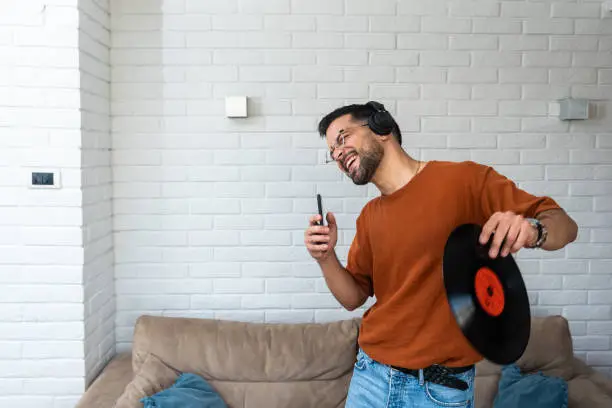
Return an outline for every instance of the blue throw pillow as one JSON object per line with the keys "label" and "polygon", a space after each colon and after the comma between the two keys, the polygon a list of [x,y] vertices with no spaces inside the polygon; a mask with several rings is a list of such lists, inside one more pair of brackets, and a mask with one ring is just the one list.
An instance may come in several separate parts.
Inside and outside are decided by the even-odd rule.
{"label": "blue throw pillow", "polygon": [[190,373],[182,373],[176,380],[172,386],[157,393],[151,396],[145,397],[140,400],[144,405],[144,408],[227,408],[227,406],[218,393],[200,376]]}
{"label": "blue throw pillow", "polygon": [[564,379],[559,377],[547,376],[540,372],[527,374],[522,374],[519,367],[514,364],[503,367],[498,389],[498,393],[494,401],[493,408],[568,408],[568,386]]}

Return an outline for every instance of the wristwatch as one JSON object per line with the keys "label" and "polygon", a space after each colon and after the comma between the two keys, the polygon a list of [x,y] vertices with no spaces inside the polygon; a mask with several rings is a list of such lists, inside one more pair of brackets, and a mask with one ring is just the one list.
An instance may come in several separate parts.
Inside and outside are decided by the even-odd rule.
{"label": "wristwatch", "polygon": [[526,220],[535,228],[537,229],[538,233],[538,235],[535,244],[530,247],[532,248],[539,248],[543,245],[546,240],[548,233],[547,229],[546,228],[538,219],[532,218],[527,218]]}

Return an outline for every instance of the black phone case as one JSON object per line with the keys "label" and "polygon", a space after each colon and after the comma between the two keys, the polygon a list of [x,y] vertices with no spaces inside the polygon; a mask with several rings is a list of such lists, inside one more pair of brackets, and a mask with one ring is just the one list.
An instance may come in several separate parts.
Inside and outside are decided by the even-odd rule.
{"label": "black phone case", "polygon": [[322,205],[322,199],[320,194],[317,194],[317,202],[319,215],[321,216],[321,220],[319,223],[319,225],[324,225],[324,219]]}

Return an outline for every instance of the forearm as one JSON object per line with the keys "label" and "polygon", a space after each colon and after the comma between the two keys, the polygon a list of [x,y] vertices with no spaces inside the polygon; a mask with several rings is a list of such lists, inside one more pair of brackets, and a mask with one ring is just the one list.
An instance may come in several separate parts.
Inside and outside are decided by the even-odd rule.
{"label": "forearm", "polygon": [[548,235],[546,240],[542,246],[542,249],[551,251],[560,249],[577,239],[578,227],[575,221],[562,209],[554,209],[541,212],[536,217],[546,228],[548,232]]}
{"label": "forearm", "polygon": [[353,310],[363,305],[367,297],[362,290],[353,277],[340,263],[335,253],[319,263],[321,268],[327,285],[334,296],[343,307],[348,310]]}

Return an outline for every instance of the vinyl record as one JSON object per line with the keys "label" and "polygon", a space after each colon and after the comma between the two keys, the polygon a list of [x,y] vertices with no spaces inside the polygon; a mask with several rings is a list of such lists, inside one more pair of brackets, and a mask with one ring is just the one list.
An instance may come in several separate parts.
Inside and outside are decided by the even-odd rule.
{"label": "vinyl record", "polygon": [[494,363],[502,365],[513,363],[521,357],[529,340],[531,323],[530,306],[527,291],[519,269],[512,255],[504,257],[499,256],[493,259],[488,256],[489,244],[481,245],[478,240],[482,228],[474,224],[464,224],[455,229],[450,235],[444,249],[443,266],[444,283],[450,307],[457,323],[466,338],[483,357]]}

